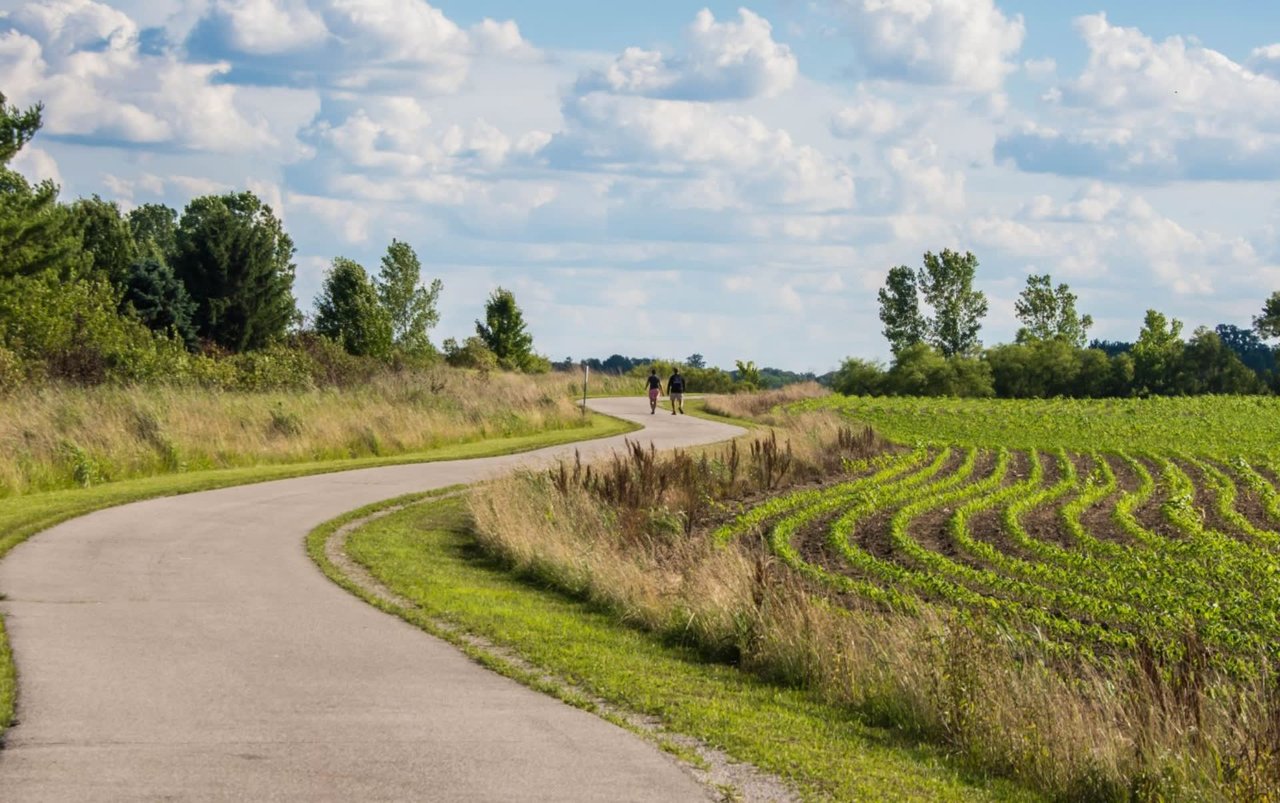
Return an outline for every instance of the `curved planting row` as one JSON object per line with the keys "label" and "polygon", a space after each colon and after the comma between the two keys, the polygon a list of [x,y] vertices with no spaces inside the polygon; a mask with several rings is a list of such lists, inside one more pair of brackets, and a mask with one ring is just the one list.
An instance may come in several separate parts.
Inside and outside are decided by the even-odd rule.
{"label": "curved planting row", "polygon": [[783,564],[851,605],[872,604],[914,613],[929,605],[957,609],[977,622],[993,624],[1017,640],[1069,654],[1113,654],[1141,648],[1176,657],[1194,636],[1221,665],[1245,670],[1259,654],[1280,652],[1280,499],[1274,466],[1181,453],[1123,452],[1073,454],[1063,451],[923,447],[870,464],[859,478],[821,489],[809,489],[769,499],[719,528],[721,540],[758,534]]}

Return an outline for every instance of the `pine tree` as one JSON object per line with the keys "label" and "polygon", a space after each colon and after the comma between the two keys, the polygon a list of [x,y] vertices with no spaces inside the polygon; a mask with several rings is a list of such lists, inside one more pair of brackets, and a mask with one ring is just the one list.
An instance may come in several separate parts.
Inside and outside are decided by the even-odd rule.
{"label": "pine tree", "polygon": [[196,304],[195,324],[198,335],[235,352],[260,348],[281,337],[298,318],[292,291],[295,272],[293,243],[270,208],[249,191],[231,194],[196,198],[184,210],[177,231],[173,268]]}

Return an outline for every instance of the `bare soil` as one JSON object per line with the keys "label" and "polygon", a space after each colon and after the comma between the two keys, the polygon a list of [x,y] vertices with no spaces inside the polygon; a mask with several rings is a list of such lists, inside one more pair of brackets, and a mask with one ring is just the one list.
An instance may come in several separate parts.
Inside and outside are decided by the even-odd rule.
{"label": "bare soil", "polygon": [[[1069,549],[1075,546],[1075,541],[1065,530],[1062,524],[1060,513],[1062,507],[1070,503],[1079,496],[1079,490],[1073,490],[1049,504],[1040,506],[1028,513],[1022,520],[1023,527],[1029,536],[1034,539]],[[1086,455],[1073,454],[1069,456],[1078,478],[1086,478],[1094,466],[1092,458]],[[1056,457],[1042,454],[1041,459],[1045,461],[1046,484],[1056,484],[1062,476]]]}
{"label": "bare soil", "polygon": [[1135,540],[1117,525],[1114,518],[1116,507],[1125,494],[1133,493],[1139,486],[1139,477],[1124,460],[1111,456],[1104,456],[1116,479],[1117,490],[1082,512],[1080,519],[1085,530],[1099,540],[1112,542],[1125,546],[1132,546]]}
{"label": "bare soil", "polygon": [[1155,488],[1144,504],[1135,511],[1135,517],[1144,528],[1157,535],[1168,540],[1177,540],[1186,536],[1165,519],[1162,508],[1164,503],[1169,499],[1169,490],[1160,478],[1160,468],[1147,458],[1136,458],[1138,462],[1146,468],[1155,481]]}
{"label": "bare soil", "polygon": [[[943,507],[934,508],[908,522],[907,529],[910,536],[925,549],[945,556],[955,561],[960,553],[949,531],[949,523],[960,502]],[[968,485],[980,482],[992,476],[996,468],[997,456],[994,451],[982,450],[978,455]],[[888,539],[887,527],[884,536],[887,543]]]}

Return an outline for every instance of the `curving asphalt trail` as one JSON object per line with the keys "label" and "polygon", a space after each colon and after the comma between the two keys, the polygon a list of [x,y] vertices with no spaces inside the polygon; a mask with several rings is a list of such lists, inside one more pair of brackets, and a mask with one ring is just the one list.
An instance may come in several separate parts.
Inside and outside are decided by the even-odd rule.
{"label": "curving asphalt trail", "polygon": [[[77,801],[130,799],[345,800],[706,800],[708,792],[659,750],[609,723],[484,670],[448,645],[362,603],[324,578],[304,553],[304,535],[317,525],[356,507],[405,493],[487,478],[519,466],[580,451],[586,459],[619,447],[621,436],[507,457],[387,467],[313,476],[147,501],[102,511],[62,524],[17,547],[0,564],[0,592],[19,674],[18,724],[9,730],[0,758],[0,799],[7,801]],[[648,413],[645,398],[595,400],[591,408],[645,424],[645,431],[626,436],[665,448],[724,440],[742,430],[697,418]]]}

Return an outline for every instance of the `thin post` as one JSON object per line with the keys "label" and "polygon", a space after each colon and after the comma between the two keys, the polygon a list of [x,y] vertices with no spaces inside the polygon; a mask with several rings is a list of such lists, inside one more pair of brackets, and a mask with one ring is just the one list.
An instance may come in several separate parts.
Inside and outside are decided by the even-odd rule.
{"label": "thin post", "polygon": [[585,417],[587,410],[588,383],[589,381],[589,364],[584,361],[582,364],[583,372],[583,388],[582,413]]}

